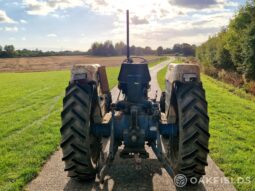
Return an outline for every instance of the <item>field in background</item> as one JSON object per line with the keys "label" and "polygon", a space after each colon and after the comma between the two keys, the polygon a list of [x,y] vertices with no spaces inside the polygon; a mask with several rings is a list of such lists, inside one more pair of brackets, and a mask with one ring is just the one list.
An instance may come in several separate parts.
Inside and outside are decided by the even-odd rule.
{"label": "field in background", "polygon": [[[42,71],[51,71],[64,70],[68,70],[75,64],[88,64],[95,63],[107,66],[117,66],[121,64],[121,62],[126,58],[124,57],[103,57],[83,56],[51,56],[47,57],[41,57],[19,58],[14,58],[0,59],[0,72],[21,72]],[[161,57],[155,56],[145,56],[145,57],[148,61],[153,60],[160,58]]]}
{"label": "field in background", "polygon": [[[255,168],[254,164],[255,158],[255,136],[254,132],[255,116],[254,114],[255,110],[255,105],[254,96],[253,98],[249,95],[232,86],[225,84],[205,75],[202,75],[203,84],[206,91],[206,95],[209,107],[210,127],[210,132],[211,136],[209,145],[210,149],[210,155],[217,164],[224,172],[227,177],[235,179],[232,180],[237,181],[239,177],[244,178],[245,183],[238,184],[234,181],[234,184],[238,190],[244,191],[251,190],[255,190],[255,184],[254,180],[255,176]],[[158,73],[158,81],[161,88],[163,91],[165,88],[165,80],[164,80],[167,69],[166,67]],[[250,179],[251,183],[247,183],[246,178]]]}

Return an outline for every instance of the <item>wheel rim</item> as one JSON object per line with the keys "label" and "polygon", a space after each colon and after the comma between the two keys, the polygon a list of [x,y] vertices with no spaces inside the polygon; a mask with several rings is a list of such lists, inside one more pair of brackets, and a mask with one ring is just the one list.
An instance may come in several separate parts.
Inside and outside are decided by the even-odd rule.
{"label": "wheel rim", "polygon": [[97,138],[92,135],[91,134],[90,149],[91,155],[90,159],[92,167],[95,169],[98,167],[98,163],[100,155],[100,149],[98,147],[101,145],[98,142]]}

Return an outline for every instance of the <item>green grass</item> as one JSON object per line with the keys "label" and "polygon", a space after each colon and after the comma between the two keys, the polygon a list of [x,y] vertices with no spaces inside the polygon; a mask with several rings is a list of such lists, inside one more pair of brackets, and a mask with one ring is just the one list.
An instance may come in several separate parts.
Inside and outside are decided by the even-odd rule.
{"label": "green grass", "polygon": [[119,74],[120,68],[121,67],[110,67],[108,68],[107,69],[107,76],[109,84],[110,89],[112,89],[117,83],[117,79]]}
{"label": "green grass", "polygon": [[[223,84],[207,76],[202,75],[203,84],[206,91],[206,95],[209,106],[210,126],[210,132],[211,136],[210,141],[210,155],[217,164],[224,172],[227,177],[232,178],[236,182],[239,176],[245,178],[250,177],[252,183],[241,184],[235,183],[234,184],[237,189],[242,191],[255,190],[255,184],[254,180],[255,174],[255,136],[254,132],[255,116],[255,104],[254,99],[252,99],[247,95],[249,99],[245,99],[244,92],[241,97],[234,94],[241,91],[231,86]],[[158,79],[161,89],[165,89],[164,82],[164,78],[166,71],[166,67],[158,73]]]}
{"label": "green grass", "polygon": [[149,66],[150,68],[164,61],[168,60],[168,57],[166,56],[162,57],[160,57],[159,60],[158,60],[154,62],[149,63]]}
{"label": "green grass", "polygon": [[157,79],[160,87],[162,89],[160,90],[165,90],[165,76],[167,71],[167,67],[165,67],[159,71],[157,75]]}
{"label": "green grass", "polygon": [[[61,123],[60,118],[60,113],[62,109],[62,100],[64,95],[64,91],[70,77],[70,72],[63,71],[57,72],[47,72],[25,73],[1,73],[0,76],[0,124],[0,191],[10,191],[21,190],[23,186],[35,177],[39,171],[42,165],[57,148],[60,140],[60,135],[59,131]],[[106,68],[109,78],[109,84],[111,88],[116,84],[117,76],[119,72],[119,67]]]}

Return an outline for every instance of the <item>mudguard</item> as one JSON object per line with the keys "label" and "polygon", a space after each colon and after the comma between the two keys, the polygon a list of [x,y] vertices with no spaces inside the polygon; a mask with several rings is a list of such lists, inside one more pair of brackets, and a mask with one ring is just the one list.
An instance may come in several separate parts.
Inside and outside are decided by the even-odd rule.
{"label": "mudguard", "polygon": [[165,101],[165,106],[166,110],[165,110],[168,120],[169,123],[175,123],[177,118],[176,113],[176,112],[173,105],[175,102],[173,92],[174,84],[177,82],[185,83],[194,81],[199,82],[200,82],[200,70],[199,65],[193,64],[188,64],[182,63],[184,64],[169,64],[165,79],[166,84]]}
{"label": "mudguard", "polygon": [[105,67],[98,64],[77,64],[79,65],[74,65],[71,70],[71,78],[70,83],[74,83],[75,81],[79,81],[85,83],[91,83],[95,89],[96,90],[92,96],[93,96],[93,105],[92,116],[94,123],[101,123],[102,119],[107,112],[109,112],[109,107],[111,103],[111,95],[109,89],[108,81],[106,73]]}

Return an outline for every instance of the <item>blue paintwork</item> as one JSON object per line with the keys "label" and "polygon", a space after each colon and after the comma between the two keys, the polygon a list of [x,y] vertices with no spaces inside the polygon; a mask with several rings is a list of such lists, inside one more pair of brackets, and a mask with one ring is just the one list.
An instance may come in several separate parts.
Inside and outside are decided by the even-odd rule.
{"label": "blue paintwork", "polygon": [[[146,64],[122,64],[121,71],[118,78],[119,82],[119,88],[125,96],[125,99],[117,102],[112,108],[113,116],[111,121],[107,124],[101,124],[93,125],[92,129],[92,133],[98,136],[109,137],[111,134],[111,126],[113,122],[114,135],[114,139],[117,142],[123,142],[126,147],[133,148],[140,148],[145,146],[145,142],[152,142],[156,141],[159,134],[167,137],[173,136],[177,134],[177,128],[172,124],[160,124],[160,111],[159,104],[154,100],[149,100],[147,96],[149,86],[149,82],[151,79],[149,72],[148,65]],[[120,111],[120,114],[116,116],[114,114],[115,111]],[[136,141],[132,140],[133,134]],[[135,114],[131,115],[133,111]]]}
{"label": "blue paintwork", "polygon": [[[142,136],[144,141],[155,141],[157,138],[157,132],[158,132],[163,136],[176,136],[177,134],[177,126],[173,124],[163,124],[159,123],[158,128],[156,122],[151,119],[151,117],[145,115],[139,117],[138,123],[141,130],[141,133],[145,135],[143,136]],[[126,144],[128,139],[129,138],[125,137],[125,131],[129,131],[128,130],[130,126],[130,119],[129,121],[130,116],[126,115],[123,115],[122,117],[114,119],[114,125],[115,133],[114,131],[115,139],[120,141],[124,141]],[[112,121],[108,122],[110,123],[104,124],[93,124],[91,129],[93,134],[96,136],[101,137],[110,137],[111,133],[111,125]]]}
{"label": "blue paintwork", "polygon": [[176,125],[174,124],[159,124],[159,133],[163,136],[177,136],[178,129]]}

